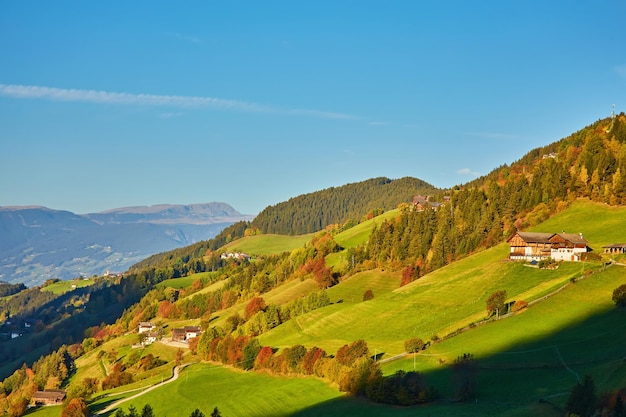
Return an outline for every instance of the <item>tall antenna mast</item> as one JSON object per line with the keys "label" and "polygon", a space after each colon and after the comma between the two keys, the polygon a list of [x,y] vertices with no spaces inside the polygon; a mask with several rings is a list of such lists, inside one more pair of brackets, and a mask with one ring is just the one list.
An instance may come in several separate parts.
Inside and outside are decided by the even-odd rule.
{"label": "tall antenna mast", "polygon": [[614,125],[615,117],[615,104],[612,105],[611,119],[611,123],[609,127],[607,128],[606,133],[609,133],[612,129]]}

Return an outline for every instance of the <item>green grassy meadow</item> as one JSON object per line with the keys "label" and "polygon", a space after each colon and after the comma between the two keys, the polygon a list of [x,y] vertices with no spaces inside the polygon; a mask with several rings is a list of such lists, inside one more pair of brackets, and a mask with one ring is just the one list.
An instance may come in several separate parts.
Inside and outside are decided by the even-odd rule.
{"label": "green grassy meadow", "polygon": [[582,199],[576,201],[566,210],[552,217],[531,230],[541,232],[559,232],[564,231],[568,233],[583,233],[583,235],[590,243],[590,245],[595,253],[602,253],[602,246],[613,243],[626,243],[626,207],[618,207],[610,206]]}
{"label": "green grassy meadow", "polygon": [[[555,270],[533,268],[507,260],[509,246],[505,243],[466,257],[400,288],[400,271],[380,270],[364,271],[345,278],[327,291],[333,304],[297,317],[259,336],[260,344],[280,348],[301,344],[309,347],[318,346],[333,354],[342,346],[359,339],[366,340],[372,354],[383,360],[404,352],[404,340],[415,336],[427,341],[470,327],[467,331],[431,344],[424,352],[381,364],[386,376],[400,370],[418,370],[441,393],[442,400],[434,404],[412,407],[391,407],[345,396],[324,382],[312,377],[279,377],[201,363],[185,368],[178,380],[123,404],[123,410],[132,404],[139,410],[147,403],[151,404],[157,416],[188,416],[196,407],[208,416],[216,405],[224,416],[423,416],[515,416],[556,417],[575,383],[587,374],[592,375],[600,393],[626,385],[626,311],[617,309],[611,299],[612,290],[626,282],[626,268],[614,265],[604,269],[602,262],[562,263]],[[582,200],[537,227],[534,231],[583,233],[596,253],[602,252],[602,245],[626,241],[626,208],[614,208]],[[453,402],[451,363],[462,353],[473,353],[478,365],[476,398],[471,403]],[[524,300],[531,302],[549,294],[553,295],[514,315],[484,324],[486,299],[497,290],[507,290],[508,301]],[[239,239],[240,246],[227,248],[254,254],[276,253],[289,246],[300,247],[312,236],[283,239],[268,234]],[[313,279],[289,281],[262,296],[268,303],[283,304],[318,290]],[[337,235],[335,239],[344,249],[364,242],[376,221],[398,214],[391,211]],[[167,377],[171,369],[170,364],[142,376],[145,380],[111,391],[118,396],[130,396],[121,392],[154,384]],[[102,364],[95,359],[95,351],[78,360],[79,369],[74,378],[102,374]],[[131,334],[106,343],[101,349],[117,349],[123,361],[137,335]],[[157,343],[146,349],[167,360],[173,360],[176,349]],[[245,302],[218,313],[214,322],[218,325],[235,312],[243,313]],[[59,416],[54,407],[32,413],[38,417]],[[111,397],[98,399],[91,407],[98,409],[113,401]],[[174,281],[182,288],[199,277],[192,276]],[[373,290],[374,299],[362,302],[363,292]],[[333,261],[337,264],[342,261],[340,252]],[[183,322],[167,322],[171,328]]]}
{"label": "green grassy meadow", "polygon": [[72,290],[74,285],[77,286],[74,288],[81,288],[86,287],[91,285],[96,281],[92,278],[88,278],[84,279],[62,280],[44,287],[43,286],[42,290],[51,292],[55,294],[62,294],[68,292]]}
{"label": "green grassy meadow", "polygon": [[[184,369],[177,380],[121,405],[125,411],[132,403],[139,411],[147,402],[152,406],[157,416],[189,416],[194,409],[199,408],[207,417],[217,406],[223,416],[288,416],[320,403],[340,397],[342,394],[321,381],[313,378],[291,377],[276,377],[260,373],[246,372],[224,367],[205,364],[196,364]],[[103,400],[100,404],[107,403]],[[100,406],[96,402],[95,407]]]}
{"label": "green grassy meadow", "polygon": [[309,234],[293,236],[270,234],[263,235],[249,236],[231,242],[223,246],[221,250],[228,252],[241,252],[253,255],[264,255],[277,254],[285,252],[289,252],[295,249],[303,247],[313,236],[313,234]]}
{"label": "green grassy meadow", "polygon": [[343,250],[339,252],[328,254],[325,259],[328,266],[336,269],[340,269],[348,263],[345,251],[349,248],[353,248],[364,243],[368,240],[370,234],[375,227],[381,224],[385,221],[397,217],[400,213],[398,209],[391,210],[369,220],[363,222],[338,234],[333,237],[335,241]]}
{"label": "green grassy meadow", "polygon": [[[520,263],[505,261],[508,251],[508,245],[502,244],[493,248],[477,253],[431,273],[403,287],[397,288],[400,281],[399,273],[375,270],[357,274],[329,289],[329,294],[334,304],[295,318],[259,337],[263,344],[280,347],[301,343],[310,346],[316,345],[332,352],[345,344],[363,338],[374,348],[388,356],[404,352],[404,340],[416,336],[428,341],[433,334],[442,337],[458,329],[485,318],[485,301],[492,293],[502,289],[506,290],[511,301],[521,299],[532,301],[562,286],[581,273],[581,264],[566,263],[556,270],[543,270],[525,267]],[[362,294],[367,289],[373,289],[375,299],[363,303]]]}

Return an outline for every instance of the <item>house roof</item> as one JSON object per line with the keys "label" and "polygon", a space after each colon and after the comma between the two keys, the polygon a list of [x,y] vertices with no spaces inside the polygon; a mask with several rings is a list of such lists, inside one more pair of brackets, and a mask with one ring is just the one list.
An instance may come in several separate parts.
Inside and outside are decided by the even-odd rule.
{"label": "house roof", "polygon": [[150,322],[140,322],[139,325],[141,327],[155,327],[154,323]]}
{"label": "house roof", "polygon": [[64,399],[67,393],[63,390],[50,389],[48,390],[40,391],[36,391],[32,398],[35,400],[42,400],[47,399],[52,400],[56,400],[60,401]]}
{"label": "house roof", "polygon": [[[556,234],[552,233],[530,232],[516,232],[525,242],[530,243],[550,243],[550,239]],[[514,236],[509,239],[510,241]]]}
{"label": "house roof", "polygon": [[570,242],[574,244],[587,244],[588,242],[587,240],[583,238],[582,234],[570,233],[566,233],[562,232],[564,233],[558,233],[557,235],[565,240]]}
{"label": "house roof", "polygon": [[184,329],[185,332],[200,332],[201,330],[202,329],[198,326],[185,326]]}
{"label": "house roof", "polygon": [[429,196],[415,195],[417,196],[413,196],[412,200],[413,204],[424,204],[428,202],[429,202]]}
{"label": "house roof", "polygon": [[624,248],[626,247],[626,243],[615,243],[611,244],[608,245],[602,247],[604,248]]}

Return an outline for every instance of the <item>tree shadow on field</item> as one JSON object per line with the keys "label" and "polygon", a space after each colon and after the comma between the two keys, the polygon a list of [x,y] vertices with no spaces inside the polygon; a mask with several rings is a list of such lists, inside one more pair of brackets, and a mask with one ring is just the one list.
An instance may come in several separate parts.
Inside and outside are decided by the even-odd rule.
{"label": "tree shadow on field", "polygon": [[[541,316],[531,309],[521,314],[488,324],[461,334],[440,343],[437,348],[438,356],[445,356],[446,362],[434,370],[423,373],[426,383],[433,386],[440,393],[440,399],[433,403],[407,407],[378,404],[365,399],[346,396],[324,402],[292,414],[297,417],[357,415],[361,417],[378,416],[523,416],[527,415],[546,416],[563,416],[562,409],[574,385],[588,374],[593,377],[599,395],[626,385],[626,309],[611,308],[573,323],[554,332],[541,334],[532,323],[551,320],[548,314]],[[494,342],[499,348],[497,353],[476,357],[475,393],[469,401],[463,403],[455,401],[451,364],[464,353],[473,353],[472,346],[482,334],[497,338]],[[509,340],[505,340],[511,333],[506,330],[512,326],[523,326],[528,332]],[[413,363],[407,359],[402,365],[405,371],[413,371]],[[422,355],[429,354],[427,349]]]}

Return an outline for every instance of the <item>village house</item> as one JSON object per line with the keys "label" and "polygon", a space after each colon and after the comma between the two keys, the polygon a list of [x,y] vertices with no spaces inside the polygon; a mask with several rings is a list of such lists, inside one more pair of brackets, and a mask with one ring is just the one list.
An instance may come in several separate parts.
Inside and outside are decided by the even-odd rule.
{"label": "village house", "polygon": [[150,332],[154,330],[156,327],[156,325],[154,323],[150,322],[140,322],[139,325],[138,329],[138,333]]}
{"label": "village house", "polygon": [[201,333],[201,327],[197,326],[186,326],[183,328],[176,328],[172,329],[172,341],[187,342],[191,339],[198,337]]}
{"label": "village house", "polygon": [[626,254],[626,243],[616,243],[604,246],[603,247],[604,253],[607,254]]}
{"label": "village house", "polygon": [[538,261],[544,259],[552,259],[558,261],[580,261],[582,258],[582,254],[589,252],[588,243],[581,234],[562,233],[518,232],[508,240],[510,247],[509,259],[515,260]]}
{"label": "village house", "polygon": [[[412,203],[415,207],[417,211],[422,211],[428,207],[432,208],[433,210],[437,210],[443,204],[439,202],[431,201],[430,196],[416,195],[412,197]],[[450,197],[444,197],[444,201],[448,202]]]}
{"label": "village house", "polygon": [[188,340],[197,337],[201,334],[201,328],[198,326],[186,326],[184,327],[185,333],[185,339]]}
{"label": "village house", "polygon": [[150,331],[145,333],[145,337],[143,337],[142,344],[143,345],[149,345],[157,341],[158,339],[158,334],[155,332]]}
{"label": "village house", "polygon": [[186,334],[185,330],[181,328],[176,328],[172,329],[172,341],[179,342],[186,342],[186,337],[185,339]]}
{"label": "village house", "polygon": [[32,403],[36,406],[55,405],[62,404],[66,396],[66,392],[64,390],[56,389],[49,389],[42,391],[36,391],[32,397]]}
{"label": "village house", "polygon": [[227,253],[222,253],[220,256],[221,259],[231,259],[244,260],[248,260],[252,257],[250,255],[240,252],[225,252]]}

